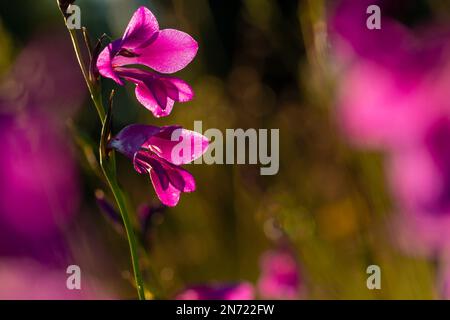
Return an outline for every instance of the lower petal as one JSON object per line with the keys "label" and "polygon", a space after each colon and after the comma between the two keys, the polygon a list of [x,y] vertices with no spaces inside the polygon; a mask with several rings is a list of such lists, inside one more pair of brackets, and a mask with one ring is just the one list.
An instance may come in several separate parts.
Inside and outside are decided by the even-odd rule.
{"label": "lower petal", "polygon": [[141,104],[149,110],[150,110],[155,117],[162,117],[167,116],[171,113],[174,104],[174,100],[166,96],[166,105],[162,106],[158,101],[164,101],[160,96],[157,100],[151,89],[143,82],[139,82],[136,86],[136,90],[135,91],[136,97]]}
{"label": "lower petal", "polygon": [[116,74],[121,77],[136,84],[136,96],[139,102],[152,112],[157,117],[161,117],[169,115],[175,102],[184,102],[192,100],[194,93],[192,89],[187,83],[180,79],[167,76],[162,76],[150,71],[140,69],[124,67],[117,67],[115,70]]}
{"label": "lower petal", "polygon": [[168,96],[172,99],[178,102],[184,102],[191,101],[194,96],[193,90],[189,84],[182,80],[178,78],[170,77],[161,77],[160,80],[164,85]]}
{"label": "lower petal", "polygon": [[165,190],[162,186],[158,176],[154,170],[150,170],[150,176],[153,186],[158,197],[163,204],[170,207],[173,207],[177,205],[179,201],[180,197],[181,191],[175,188],[173,185],[169,184],[167,188]]}
{"label": "lower petal", "polygon": [[166,171],[169,177],[170,183],[171,184],[176,188],[184,192],[191,192],[195,191],[196,186],[195,184],[195,180],[191,173],[181,167],[171,166],[170,168],[166,169]]}

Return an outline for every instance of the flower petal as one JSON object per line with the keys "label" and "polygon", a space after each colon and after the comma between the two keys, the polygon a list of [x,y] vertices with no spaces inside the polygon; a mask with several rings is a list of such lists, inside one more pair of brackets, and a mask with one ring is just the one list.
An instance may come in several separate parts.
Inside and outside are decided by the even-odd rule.
{"label": "flower petal", "polygon": [[108,147],[115,149],[129,158],[133,159],[136,153],[146,141],[148,141],[152,135],[159,133],[161,129],[158,127],[147,125],[132,124],[128,126],[123,129],[109,142]]}
{"label": "flower petal", "polygon": [[135,92],[137,100],[146,108],[151,111],[154,116],[158,118],[168,116],[171,112],[173,108],[174,104],[174,100],[168,97],[164,90],[162,90],[160,86],[150,84],[147,82],[137,82]]}
{"label": "flower petal", "polygon": [[133,15],[128,25],[122,38],[122,47],[129,49],[134,49],[147,46],[154,40],[154,35],[159,31],[159,27],[158,22],[156,18],[148,8],[141,6]]}
{"label": "flower petal", "polygon": [[184,81],[178,78],[172,77],[160,77],[159,81],[163,83],[168,96],[175,101],[180,102],[185,102],[189,101],[193,99],[194,95],[193,89]]}
{"label": "flower petal", "polygon": [[160,76],[155,73],[146,70],[131,68],[118,67],[116,70],[117,74],[121,77],[136,84],[136,96],[139,102],[152,112],[155,117],[161,117],[169,115],[174,105],[175,101],[184,102],[191,100],[194,95],[192,88],[187,83],[180,79],[166,76]]}
{"label": "flower petal", "polygon": [[[193,192],[196,188],[195,179],[188,171],[169,161],[159,155],[170,155],[173,150],[171,143],[177,145],[179,141],[171,141],[172,133],[180,129],[181,136],[189,137],[187,141],[194,143],[199,139],[203,146],[206,138],[197,133],[185,130],[178,126],[172,126],[159,128],[154,126],[140,125],[135,124],[127,127],[121,130],[118,135],[109,142],[108,146],[117,150],[127,156],[133,159],[133,163],[135,170],[139,173],[149,173],[156,192],[162,203],[168,206],[174,206],[178,203],[181,192]],[[158,135],[157,139],[151,140],[153,135]]]}
{"label": "flower petal", "polygon": [[111,43],[102,50],[97,59],[97,67],[100,74],[104,77],[109,78],[113,80],[118,84],[123,85],[123,81],[119,77],[119,76],[116,72],[113,67],[113,60],[115,63],[115,56],[120,49],[121,40],[116,40]]}
{"label": "flower petal", "polygon": [[183,192],[187,192],[187,193],[195,191],[196,187],[195,180],[191,173],[184,169],[183,168],[172,165],[167,170],[169,177],[170,182],[174,187]]}
{"label": "flower petal", "polygon": [[167,206],[173,207],[177,205],[180,197],[181,191],[175,188],[174,186],[170,184],[165,189],[159,176],[155,170],[150,170],[150,177],[156,193],[158,197],[163,204]]}
{"label": "flower petal", "polygon": [[145,142],[144,146],[151,148],[157,155],[171,163],[177,165],[186,164],[191,162],[203,155],[209,144],[208,139],[204,136],[197,132],[184,129],[179,126],[169,126],[161,128],[160,132],[152,136]]}
{"label": "flower petal", "polygon": [[160,186],[163,190],[167,190],[170,185],[176,189],[183,192],[194,192],[196,187],[195,180],[191,174],[187,170],[170,163],[164,159],[154,154],[153,150],[143,148],[135,154],[133,161],[136,172],[143,173],[153,170],[158,178]]}
{"label": "flower petal", "polygon": [[161,30],[155,40],[148,46],[136,52],[139,56],[131,59],[132,63],[143,64],[161,73],[174,73],[184,68],[193,60],[197,53],[198,49],[198,44],[191,36],[184,32],[172,29],[164,29],[166,30]]}

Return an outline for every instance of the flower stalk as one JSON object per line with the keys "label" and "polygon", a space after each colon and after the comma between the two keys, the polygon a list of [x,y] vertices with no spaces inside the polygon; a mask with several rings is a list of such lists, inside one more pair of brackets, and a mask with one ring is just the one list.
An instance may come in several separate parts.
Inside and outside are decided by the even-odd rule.
{"label": "flower stalk", "polygon": [[[143,279],[139,264],[139,259],[138,246],[135,233],[130,218],[126,203],[125,196],[118,184],[115,166],[115,162],[114,151],[112,150],[110,156],[106,151],[106,142],[109,135],[109,131],[111,115],[111,105],[106,115],[102,98],[101,89],[99,83],[93,83],[89,77],[89,73],[83,60],[79,42],[77,37],[76,30],[68,28],[77,60],[79,64],[91,97],[102,125],[102,131],[99,149],[100,166],[110,189],[114,197],[123,220],[124,225],[129,245],[132,265],[137,293],[140,300],[145,300],[145,292]],[[61,11],[65,18],[64,12]]]}

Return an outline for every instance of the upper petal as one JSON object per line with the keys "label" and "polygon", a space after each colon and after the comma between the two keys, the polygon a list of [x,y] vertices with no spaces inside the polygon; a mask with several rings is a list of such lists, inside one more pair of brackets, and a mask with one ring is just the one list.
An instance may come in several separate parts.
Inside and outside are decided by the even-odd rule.
{"label": "upper petal", "polygon": [[104,77],[109,78],[113,80],[118,84],[123,85],[123,81],[119,78],[119,74],[115,70],[113,66],[116,62],[116,57],[115,59],[116,54],[120,51],[121,45],[121,40],[115,40],[104,48],[99,55],[97,59],[97,67],[100,74]]}
{"label": "upper petal", "polygon": [[148,8],[141,6],[133,15],[128,25],[122,38],[122,48],[133,49],[147,46],[152,41],[154,40],[154,37],[159,30],[158,22],[156,18]]}
{"label": "upper petal", "polygon": [[198,44],[191,36],[184,32],[172,29],[166,29],[160,31],[152,43],[146,47],[136,51],[139,57],[129,59],[135,61],[131,63],[136,63],[145,65],[161,73],[174,73],[184,68],[193,60],[197,53],[198,49]]}
{"label": "upper petal", "polygon": [[128,126],[123,129],[109,142],[108,146],[115,149],[126,156],[132,159],[137,151],[138,151],[145,142],[149,140],[151,136],[159,132],[162,130],[158,127],[147,125],[132,124]]}
{"label": "upper petal", "polygon": [[147,140],[144,145],[151,148],[157,155],[173,164],[178,165],[189,163],[203,155],[209,145],[209,141],[206,137],[199,133],[181,128],[180,126],[168,126],[161,128],[160,132],[154,135]]}

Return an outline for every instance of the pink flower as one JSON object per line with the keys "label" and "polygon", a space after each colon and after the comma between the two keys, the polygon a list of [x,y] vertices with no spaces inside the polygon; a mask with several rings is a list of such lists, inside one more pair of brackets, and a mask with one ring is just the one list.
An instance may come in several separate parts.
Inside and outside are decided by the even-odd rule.
{"label": "pink flower", "polygon": [[193,192],[196,187],[194,177],[179,165],[190,163],[200,157],[206,151],[209,142],[206,137],[198,133],[183,129],[178,126],[166,126],[161,128],[153,126],[133,124],[120,131],[116,137],[110,141],[109,146],[115,149],[123,154],[133,160],[134,167],[137,172],[143,174],[149,174],[156,193],[158,197],[164,205],[170,206],[174,206],[178,203],[181,192]]}
{"label": "pink flower", "polygon": [[435,113],[441,111],[446,102],[445,91],[441,90],[449,83],[448,69],[442,68],[448,57],[447,51],[450,37],[447,30],[431,28],[421,33],[414,33],[386,14],[383,15],[381,30],[370,30],[365,27],[367,17],[366,8],[371,4],[379,4],[383,13],[387,11],[387,1],[377,1],[363,0],[358,2],[347,0],[342,0],[333,13],[330,23],[330,32],[335,55],[343,73],[338,84],[338,118],[345,132],[352,141],[361,146],[386,150],[395,148],[417,138],[422,132],[427,120],[423,113]]}
{"label": "pink flower", "polygon": [[188,288],[183,291],[176,296],[176,300],[254,300],[254,290],[252,285],[248,283],[244,282],[243,283],[231,284],[202,285],[194,286]]}
{"label": "pink flower", "polygon": [[[113,79],[117,84],[124,85],[123,79],[136,84],[136,96],[140,103],[152,112],[155,117],[161,117],[169,115],[175,102],[185,102],[191,100],[194,94],[192,89],[187,83],[180,79],[159,74],[172,74],[186,67],[194,58],[198,49],[198,44],[191,36],[183,32],[172,29],[159,30],[158,22],[150,10],[141,6],[134,14],[129,23],[122,38],[114,41],[107,46],[100,54],[97,61],[97,68],[102,76]],[[131,65],[142,65],[152,69],[157,72],[129,67]]]}
{"label": "pink flower", "polygon": [[105,287],[95,279],[87,275],[83,275],[81,286],[80,290],[69,290],[66,285],[67,281],[66,269],[51,269],[32,260],[26,259],[0,259],[0,300],[100,300],[106,300],[117,299],[116,294]]}
{"label": "pink flower", "polygon": [[445,300],[450,300],[450,266],[447,260],[449,258],[447,257],[439,267],[438,270],[439,275],[437,281],[436,289],[438,296],[438,298]]}
{"label": "pink flower", "polygon": [[[1,247],[24,248],[31,244],[35,245],[35,238],[45,247],[46,240],[59,236],[62,225],[67,225],[77,213],[80,195],[79,175],[72,151],[71,138],[66,135],[65,119],[76,111],[84,99],[83,82],[77,71],[77,64],[71,59],[72,52],[66,38],[56,34],[39,34],[30,41],[19,54],[11,68],[0,84],[0,130],[3,154],[0,160],[0,239]],[[53,244],[58,243],[52,239]]]}
{"label": "pink flower", "polygon": [[[389,1],[379,1],[362,0],[356,4],[349,0],[343,0],[336,9],[330,22],[335,54],[343,72],[338,86],[338,115],[341,126],[350,140],[360,146],[381,150],[386,153],[388,179],[397,210],[401,212],[396,225],[395,237],[400,244],[409,251],[432,254],[442,250],[450,244],[449,230],[450,226],[450,146],[448,139],[450,132],[450,106],[448,98],[448,89],[450,85],[450,66],[448,62],[450,43],[449,29],[428,27],[420,32],[409,29],[389,17],[386,10]],[[368,4],[380,4],[383,14],[381,30],[368,30],[364,24],[368,16],[365,10]]]}
{"label": "pink flower", "polygon": [[[331,39],[335,49],[339,49],[337,53],[340,58],[347,60],[349,55],[356,55],[365,59],[371,60],[379,64],[394,66],[403,63],[397,59],[400,55],[404,55],[411,51],[414,43],[411,38],[412,37],[407,28],[398,22],[388,16],[390,1],[376,0],[340,0],[332,3],[333,7],[330,16],[329,24]],[[369,16],[366,9],[371,5],[378,5],[382,13],[382,28],[374,31],[366,27],[366,22]]]}
{"label": "pink flower", "polygon": [[300,282],[299,267],[297,262],[291,251],[287,249],[282,249],[280,250],[268,251],[263,256],[261,260],[261,273],[258,284],[260,294],[263,299],[294,299],[299,298],[300,292]]}
{"label": "pink flower", "polygon": [[0,182],[0,226],[14,231],[27,238],[42,239],[48,236],[58,234],[61,225],[69,222],[76,215],[79,201],[79,188],[77,171],[67,138],[47,117],[35,112],[18,116],[0,116],[0,132],[2,136],[3,155],[0,160],[0,173],[2,178]]}
{"label": "pink flower", "polygon": [[[351,141],[360,146],[387,151],[395,150],[420,139],[423,133],[429,125],[430,119],[448,111],[445,86],[450,85],[450,69],[442,65],[438,68],[431,68],[425,72],[417,70],[416,65],[412,64],[407,72],[392,69],[369,60],[359,59],[347,68],[340,82],[338,96],[338,118],[345,133]],[[446,58],[442,54],[437,61],[442,61]],[[413,74],[414,68],[418,72]]]}
{"label": "pink flower", "polygon": [[402,213],[399,225],[402,232],[396,234],[402,247],[409,251],[419,251],[426,254],[432,254],[443,251],[450,245],[450,195],[450,144],[448,138],[450,134],[450,115],[443,114],[433,117],[424,114],[423,118],[427,118],[429,123],[422,133],[421,138],[390,154],[387,169],[392,192],[396,199],[397,205]]}

